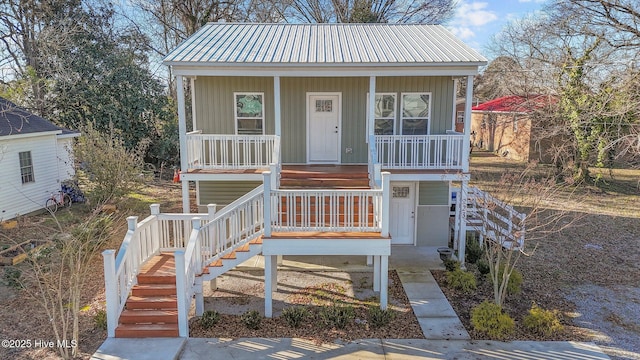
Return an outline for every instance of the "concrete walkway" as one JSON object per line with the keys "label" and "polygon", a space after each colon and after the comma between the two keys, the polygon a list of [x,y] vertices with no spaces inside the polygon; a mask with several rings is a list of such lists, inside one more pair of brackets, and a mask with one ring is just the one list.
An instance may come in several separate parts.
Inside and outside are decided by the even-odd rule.
{"label": "concrete walkway", "polygon": [[[297,339],[270,339],[264,338],[242,339],[206,339],[200,338],[178,339],[107,339],[94,355],[92,360],[145,359],[208,359],[213,357],[221,359],[271,359],[282,360],[303,358],[308,359],[482,359],[509,360],[513,359],[568,360],[586,359],[590,360],[609,359],[597,346],[588,343],[516,341],[512,342],[484,341],[472,341],[456,314],[430,273],[430,269],[443,269],[435,247],[393,246],[389,267],[396,270],[426,339],[404,339],[400,340],[368,339],[346,343],[340,342],[318,345],[309,340]],[[365,265],[364,257],[311,256],[299,257],[286,257],[278,269],[304,271],[373,271]],[[255,269],[264,268],[262,257],[256,256],[240,266],[244,269]]]}

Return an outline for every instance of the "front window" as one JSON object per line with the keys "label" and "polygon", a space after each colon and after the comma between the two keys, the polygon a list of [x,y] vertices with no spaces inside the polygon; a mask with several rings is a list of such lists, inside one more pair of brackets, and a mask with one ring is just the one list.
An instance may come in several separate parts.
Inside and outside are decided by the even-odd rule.
{"label": "front window", "polygon": [[430,110],[430,93],[402,93],[402,109],[401,113],[402,119],[402,135],[425,135],[429,134]]}
{"label": "front window", "polygon": [[20,167],[22,182],[24,184],[36,181],[35,180],[34,177],[33,164],[30,150],[25,152],[19,152],[19,159]]}
{"label": "front window", "polygon": [[264,135],[264,110],[263,105],[264,93],[234,93],[235,103],[236,133],[239,135]]}

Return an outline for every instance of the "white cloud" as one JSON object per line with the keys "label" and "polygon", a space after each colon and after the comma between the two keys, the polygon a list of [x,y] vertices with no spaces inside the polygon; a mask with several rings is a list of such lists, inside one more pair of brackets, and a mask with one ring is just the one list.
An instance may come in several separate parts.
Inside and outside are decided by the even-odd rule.
{"label": "white cloud", "polygon": [[518,0],[518,2],[523,3],[529,3],[531,2],[540,4],[545,2],[548,0]]}
{"label": "white cloud", "polygon": [[477,26],[481,26],[498,19],[498,17],[494,11],[487,10],[488,3],[484,2],[473,2],[469,3],[465,2],[460,2],[454,21],[459,20],[465,25]]}

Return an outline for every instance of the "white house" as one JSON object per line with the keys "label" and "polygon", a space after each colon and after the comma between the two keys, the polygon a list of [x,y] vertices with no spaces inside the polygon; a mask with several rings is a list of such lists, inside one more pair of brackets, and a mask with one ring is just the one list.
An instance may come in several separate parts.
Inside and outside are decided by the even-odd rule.
{"label": "white house", "polygon": [[62,128],[17,106],[6,99],[0,98],[0,175],[0,220],[8,220],[24,214],[44,208],[46,200],[54,193],[60,190],[61,182],[74,176],[72,149],[72,139],[80,134]]}

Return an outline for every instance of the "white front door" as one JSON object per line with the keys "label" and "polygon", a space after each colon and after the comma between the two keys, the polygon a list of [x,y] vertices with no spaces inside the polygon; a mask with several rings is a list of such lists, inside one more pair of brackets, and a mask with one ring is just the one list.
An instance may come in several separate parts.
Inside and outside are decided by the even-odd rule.
{"label": "white front door", "polygon": [[390,232],[392,244],[414,244],[415,214],[415,183],[394,183],[390,184],[391,188],[390,213]]}
{"label": "white front door", "polygon": [[309,94],[307,103],[308,115],[308,130],[307,134],[308,146],[308,154],[307,158],[310,163],[340,163],[340,111],[341,107],[339,94]]}

